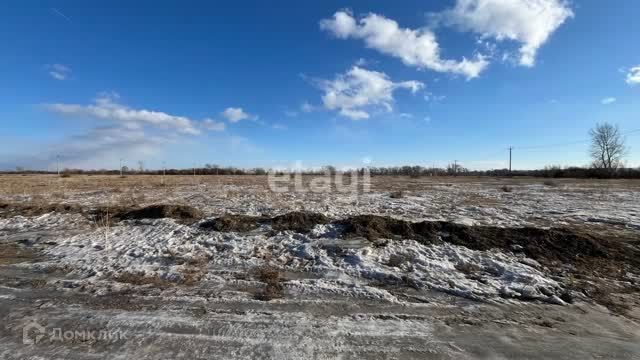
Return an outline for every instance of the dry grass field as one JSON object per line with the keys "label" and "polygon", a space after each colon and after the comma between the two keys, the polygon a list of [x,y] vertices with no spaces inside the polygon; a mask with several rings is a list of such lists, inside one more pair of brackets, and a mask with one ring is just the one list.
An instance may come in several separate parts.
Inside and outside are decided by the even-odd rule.
{"label": "dry grass field", "polygon": [[[328,192],[310,191],[314,177],[303,176],[300,191],[273,192],[266,176],[98,176],[0,175],[0,316],[3,322],[0,358],[49,357],[50,353],[73,358],[159,356],[198,358],[217,354],[224,357],[407,358],[566,358],[603,356],[630,359],[640,353],[640,248],[640,181],[459,177],[374,177],[357,191],[341,192],[334,184]],[[31,322],[62,331],[125,331],[127,338],[115,340],[54,341],[48,334],[40,344],[24,346],[21,329]]]}

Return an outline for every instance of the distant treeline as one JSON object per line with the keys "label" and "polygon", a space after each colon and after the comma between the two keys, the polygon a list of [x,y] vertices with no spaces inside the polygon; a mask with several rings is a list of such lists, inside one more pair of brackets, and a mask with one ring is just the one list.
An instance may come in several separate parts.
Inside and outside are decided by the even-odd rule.
{"label": "distant treeline", "polygon": [[[358,175],[363,175],[367,170],[371,176],[409,176],[413,177],[432,176],[492,176],[496,177],[515,176],[526,176],[552,178],[597,178],[601,179],[610,178],[640,179],[640,168],[599,169],[595,168],[550,166],[537,170],[515,170],[511,171],[507,169],[485,170],[469,170],[457,164],[452,164],[445,168],[439,168],[416,166],[378,167],[359,168],[355,170]],[[213,165],[207,165],[201,168],[155,170],[133,169],[123,167],[122,174],[129,175],[191,175],[266,175],[271,169],[259,168],[246,169],[231,167],[220,167]],[[97,170],[65,169],[61,171],[61,175],[68,176],[75,174],[98,175],[121,175],[121,170],[109,170],[103,169]],[[328,173],[335,174],[338,170],[332,166],[326,166],[319,169],[298,170],[304,175],[319,175]],[[23,169],[17,169],[13,171],[4,171],[5,174],[55,174],[55,172],[47,171],[35,171]],[[294,173],[294,170],[287,171],[274,170],[276,174]]]}

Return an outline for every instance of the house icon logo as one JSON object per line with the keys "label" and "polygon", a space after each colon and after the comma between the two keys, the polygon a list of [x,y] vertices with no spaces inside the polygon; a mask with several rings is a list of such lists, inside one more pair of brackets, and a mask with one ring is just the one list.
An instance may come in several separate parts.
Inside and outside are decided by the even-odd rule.
{"label": "house icon logo", "polygon": [[44,337],[46,332],[45,327],[42,326],[34,320],[32,320],[23,327],[23,344],[27,345],[31,345],[36,344]]}

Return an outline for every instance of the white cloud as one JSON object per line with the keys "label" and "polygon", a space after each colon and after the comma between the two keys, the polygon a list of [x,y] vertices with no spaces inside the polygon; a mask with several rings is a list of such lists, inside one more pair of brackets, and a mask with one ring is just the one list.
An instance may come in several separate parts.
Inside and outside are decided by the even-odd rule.
{"label": "white cloud", "polygon": [[614,97],[606,97],[601,100],[601,103],[604,105],[608,105],[613,103],[617,101],[618,100]]}
{"label": "white cloud", "polygon": [[499,41],[506,40],[516,41],[522,44],[519,50],[520,55],[519,62],[522,66],[534,66],[537,51],[566,20],[574,16],[573,12],[566,1],[562,0],[457,0],[456,5],[451,9],[446,11],[439,15],[448,24],[457,26],[461,29],[479,34],[484,37],[494,38]]}
{"label": "white cloud", "polygon": [[425,115],[424,120],[426,123],[430,123],[432,120],[433,119],[429,116],[426,116]]}
{"label": "white cloud", "polygon": [[49,74],[51,77],[57,80],[66,80],[71,73],[71,69],[68,67],[61,64],[55,64],[48,66]]}
{"label": "white cloud", "polygon": [[223,122],[219,122],[212,119],[207,119],[203,120],[202,125],[205,129],[212,131],[224,131],[225,129],[225,125]]}
{"label": "white cloud", "polygon": [[320,20],[320,28],[330,32],[338,38],[343,39],[353,38],[363,40],[367,46],[380,52],[401,59],[404,64],[415,67],[440,72],[452,73],[464,75],[469,79],[477,77],[490,64],[483,56],[478,54],[471,60],[464,58],[460,61],[442,59],[440,55],[440,48],[434,33],[427,29],[420,29],[416,30],[405,28],[400,28],[397,22],[376,14],[369,14],[358,21],[345,11],[337,11],[332,18]]}
{"label": "white cloud", "polygon": [[413,118],[413,115],[409,113],[401,113],[400,112],[399,117],[404,118]]}
{"label": "white cloud", "polygon": [[627,84],[634,85],[640,84],[640,65],[639,65],[630,69],[627,74],[626,81]]}
{"label": "white cloud", "polygon": [[82,116],[100,119],[124,124],[128,127],[132,128],[139,127],[143,125],[149,125],[164,129],[173,129],[183,134],[196,135],[200,133],[194,121],[186,117],[171,115],[163,112],[140,109],[140,110],[131,108],[116,102],[117,94],[113,95],[102,94],[97,98],[93,104],[87,105],[56,103],[46,105],[47,110],[69,116]]}
{"label": "white cloud", "polygon": [[222,113],[223,116],[229,121],[233,123],[235,123],[245,119],[256,120],[258,119],[258,117],[247,113],[241,108],[227,107]]}
{"label": "white cloud", "polygon": [[370,117],[369,111],[381,108],[387,111],[392,111],[393,93],[396,89],[407,89],[414,93],[423,88],[424,84],[418,81],[392,82],[385,73],[368,70],[355,66],[344,74],[340,74],[333,80],[318,80],[318,85],[324,92],[322,99],[325,108],[331,110],[338,110],[341,115],[355,120],[366,119]]}

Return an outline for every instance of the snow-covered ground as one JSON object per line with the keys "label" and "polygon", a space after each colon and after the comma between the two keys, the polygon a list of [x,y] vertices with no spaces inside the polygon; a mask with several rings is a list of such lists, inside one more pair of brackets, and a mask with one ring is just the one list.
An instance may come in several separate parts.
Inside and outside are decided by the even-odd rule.
{"label": "snow-covered ground", "polygon": [[[269,237],[268,226],[253,234],[226,233],[203,230],[196,224],[190,226],[177,224],[172,218],[121,223],[109,228],[100,228],[73,236],[58,238],[56,246],[49,247],[45,252],[50,260],[35,265],[40,267],[59,266],[72,269],[71,274],[80,279],[76,285],[94,288],[99,294],[106,291],[98,285],[105,285],[105,280],[119,279],[123,274],[134,274],[147,279],[158,279],[178,283],[195,270],[205,273],[200,281],[222,284],[243,277],[260,267],[269,266],[286,273],[309,273],[311,278],[293,280],[284,282],[285,291],[294,296],[298,292],[337,293],[399,301],[392,295],[374,286],[408,284],[420,289],[432,289],[475,299],[502,301],[506,298],[535,299],[562,304],[558,296],[563,290],[560,284],[540,271],[540,266],[535,260],[497,250],[479,251],[448,244],[424,245],[412,240],[394,241],[383,247],[377,247],[365,239],[345,240],[334,237],[339,231],[320,224],[308,235],[287,231]],[[39,229],[48,230],[49,224],[55,225],[78,220],[69,215],[50,215],[39,217],[43,222]],[[204,258],[206,262],[203,269],[193,269],[195,264],[199,266]],[[470,277],[466,269],[472,269],[476,276]]]}
{"label": "snow-covered ground", "polygon": [[[316,225],[311,232],[274,231],[267,223],[248,233],[215,231],[170,219],[125,220],[111,224],[89,220],[83,215],[71,212],[0,217],[0,245],[14,252],[26,247],[38,255],[19,263],[0,263],[0,276],[6,284],[0,287],[0,303],[12,311],[0,311],[7,325],[3,331],[14,330],[25,323],[17,314],[31,314],[34,305],[55,324],[92,316],[93,324],[131,329],[148,337],[136,338],[137,345],[153,340],[148,351],[152,358],[163,357],[153,350],[172,344],[181,351],[172,354],[188,357],[205,357],[211,354],[233,358],[257,357],[265,346],[270,357],[359,357],[422,358],[429,353],[445,358],[473,358],[483,354],[482,350],[469,350],[474,340],[459,326],[478,326],[486,321],[509,326],[513,339],[484,354],[490,359],[513,354],[541,356],[563,350],[545,330],[565,315],[572,319],[561,337],[576,333],[587,317],[606,325],[582,336],[608,349],[619,348],[622,356],[639,354],[635,308],[626,319],[613,320],[603,306],[569,305],[560,298],[569,291],[569,281],[515,249],[475,250],[445,242],[429,244],[410,239],[394,239],[381,246],[362,238],[345,238],[342,227],[335,223]],[[400,188],[374,183],[372,192],[356,194],[302,192],[272,193],[264,184],[203,182],[167,187],[132,187],[125,190],[68,188],[61,194],[0,192],[0,202],[29,203],[33,202],[77,204],[87,209],[108,205],[186,204],[204,212],[205,220],[228,214],[275,216],[297,210],[320,213],[335,221],[356,215],[373,214],[413,221],[442,220],[466,225],[529,226],[568,226],[640,235],[640,190],[635,186],[562,182],[556,186],[544,186],[539,180],[511,183],[507,192],[499,181],[448,181],[444,180],[400,184]],[[270,282],[261,278],[261,271],[277,271],[277,293],[267,302],[258,296]],[[518,338],[529,336],[530,322],[537,326],[531,333],[545,334],[544,341],[529,348],[517,348]],[[130,341],[116,350],[124,358],[146,354]],[[116,308],[115,313],[94,313],[92,298]],[[179,345],[182,332],[186,341],[208,350],[198,353]],[[79,357],[76,346],[50,348],[61,353]],[[68,296],[75,310],[52,310]],[[495,340],[507,337],[494,328],[483,336]],[[38,348],[29,348],[15,356],[39,356]],[[22,284],[26,279],[39,285],[29,292]],[[569,314],[579,310],[589,314],[582,320]],[[156,312],[138,309],[137,304],[150,304]],[[41,301],[40,287],[53,294]],[[605,342],[606,333],[624,341]],[[194,318],[184,315],[185,308],[200,314]],[[15,341],[8,338],[3,344],[12,348]],[[396,190],[403,190],[402,196],[389,196]],[[552,351],[535,353],[536,346]],[[0,357],[11,358],[12,353],[0,352]],[[447,334],[454,326],[457,335]],[[246,340],[246,345],[229,345]],[[128,300],[119,302],[124,293]]]}

